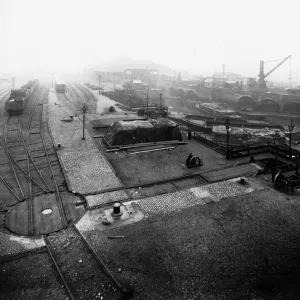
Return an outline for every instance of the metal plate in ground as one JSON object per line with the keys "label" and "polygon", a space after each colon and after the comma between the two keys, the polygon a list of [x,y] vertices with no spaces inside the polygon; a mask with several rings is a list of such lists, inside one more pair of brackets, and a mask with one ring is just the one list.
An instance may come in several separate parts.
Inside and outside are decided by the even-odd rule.
{"label": "metal plate in ground", "polygon": [[[112,205],[104,208],[96,209],[87,212],[83,218],[75,225],[81,231],[98,230],[103,231],[118,227],[127,225],[136,222],[141,221],[144,217],[144,215],[139,206],[139,205],[134,202],[129,202],[121,204],[121,211],[123,212],[122,216],[118,219],[114,219],[111,215],[113,209]],[[104,220],[108,220],[110,224],[105,225],[101,222]]]}
{"label": "metal plate in ground", "polygon": [[[63,224],[55,193],[48,193],[33,198],[32,205],[33,216],[32,219],[33,234],[36,236],[47,234],[63,229]],[[5,221],[6,227],[11,231],[17,234],[28,236],[32,230],[30,230],[30,206],[28,200],[27,200],[16,205],[7,213]],[[77,220],[84,214],[85,210],[83,206],[76,206],[74,203],[81,199],[73,194],[67,192],[61,193],[61,195],[65,216],[69,225]],[[46,209],[49,209],[53,211],[48,214],[41,213]]]}

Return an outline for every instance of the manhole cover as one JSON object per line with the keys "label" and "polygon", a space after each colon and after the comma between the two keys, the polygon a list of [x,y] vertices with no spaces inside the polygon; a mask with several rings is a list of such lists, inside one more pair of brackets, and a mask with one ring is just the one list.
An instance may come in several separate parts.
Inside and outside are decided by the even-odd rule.
{"label": "manhole cover", "polygon": [[52,209],[44,209],[42,212],[42,214],[47,215],[51,213],[52,213]]}

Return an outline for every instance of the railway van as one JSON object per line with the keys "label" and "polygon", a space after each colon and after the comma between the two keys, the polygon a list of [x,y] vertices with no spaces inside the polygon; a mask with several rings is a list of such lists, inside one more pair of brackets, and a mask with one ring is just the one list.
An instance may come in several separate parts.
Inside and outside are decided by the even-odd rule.
{"label": "railway van", "polygon": [[57,93],[65,93],[66,89],[66,84],[62,81],[58,82],[56,82],[55,85],[55,89]]}

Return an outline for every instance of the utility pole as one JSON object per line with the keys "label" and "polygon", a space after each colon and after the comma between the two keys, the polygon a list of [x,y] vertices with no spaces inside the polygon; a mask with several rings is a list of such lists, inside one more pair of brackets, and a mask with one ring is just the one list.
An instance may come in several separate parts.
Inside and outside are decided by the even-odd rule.
{"label": "utility pole", "polygon": [[100,86],[100,82],[101,76],[100,73],[98,77],[99,79],[99,96],[101,93],[100,90],[101,92]]}
{"label": "utility pole", "polygon": [[83,135],[82,140],[85,140],[85,135],[84,137],[85,130],[84,132],[85,124],[85,115],[87,111],[88,107],[87,109],[87,106],[85,102],[82,108],[83,116]]}

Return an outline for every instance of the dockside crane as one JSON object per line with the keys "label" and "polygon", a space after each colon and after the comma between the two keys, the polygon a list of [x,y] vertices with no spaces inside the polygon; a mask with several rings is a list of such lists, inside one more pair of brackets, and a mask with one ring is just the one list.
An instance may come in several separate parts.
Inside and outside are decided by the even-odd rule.
{"label": "dockside crane", "polygon": [[265,79],[268,76],[273,72],[287,60],[292,57],[289,55],[282,60],[273,68],[270,71],[265,74],[264,71],[264,61],[261,60],[260,63],[260,71],[258,77],[258,87],[261,89],[267,89],[267,87]]}

